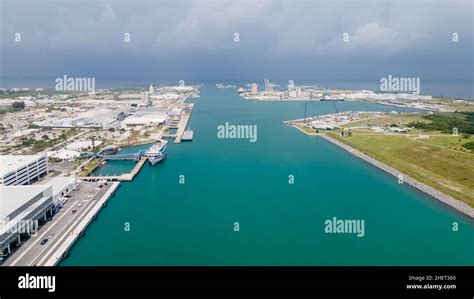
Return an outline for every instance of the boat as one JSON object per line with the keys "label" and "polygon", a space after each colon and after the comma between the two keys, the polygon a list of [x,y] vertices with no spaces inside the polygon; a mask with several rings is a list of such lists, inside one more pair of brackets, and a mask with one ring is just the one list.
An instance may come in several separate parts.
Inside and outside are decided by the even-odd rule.
{"label": "boat", "polygon": [[345,99],[343,98],[321,98],[320,101],[345,101]]}
{"label": "boat", "polygon": [[158,140],[155,144],[150,147],[145,153],[145,156],[147,156],[149,161],[151,165],[154,165],[163,160],[166,158],[166,149],[167,141],[163,140]]}
{"label": "boat", "polygon": [[239,88],[237,89],[239,90],[237,90],[239,94],[247,92],[248,92],[252,91],[250,89],[246,89],[241,87]]}
{"label": "boat", "polygon": [[333,98],[330,92],[325,92],[324,91],[323,96],[320,100],[321,101],[344,101],[344,98]]}
{"label": "boat", "polygon": [[103,149],[101,153],[105,155],[112,155],[116,153],[119,149],[119,147],[115,145],[110,145],[103,148]]}
{"label": "boat", "polygon": [[219,84],[216,84],[216,87],[219,89],[235,89],[236,87],[235,85],[227,84],[228,85],[221,84],[217,83]]}

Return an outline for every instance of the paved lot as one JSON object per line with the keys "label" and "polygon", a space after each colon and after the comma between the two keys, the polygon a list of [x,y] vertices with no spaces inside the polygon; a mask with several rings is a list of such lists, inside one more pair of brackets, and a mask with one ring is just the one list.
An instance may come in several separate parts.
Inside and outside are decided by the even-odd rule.
{"label": "paved lot", "polygon": [[[5,261],[4,265],[9,266],[32,266],[40,264],[54,253],[54,249],[60,246],[64,238],[75,225],[79,219],[85,215],[96,203],[97,200],[101,198],[108,189],[110,185],[99,188],[100,182],[89,183],[81,182],[79,184],[80,190],[71,192],[72,196],[60,211],[54,216],[52,220],[46,223],[38,232],[36,236],[32,237],[28,240],[14,253]],[[41,241],[48,240],[44,245],[41,245]]]}

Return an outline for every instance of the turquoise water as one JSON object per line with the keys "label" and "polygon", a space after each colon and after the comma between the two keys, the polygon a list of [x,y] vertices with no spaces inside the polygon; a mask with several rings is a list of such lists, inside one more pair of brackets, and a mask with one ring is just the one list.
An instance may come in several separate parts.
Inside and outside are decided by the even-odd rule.
{"label": "turquoise water", "polygon": [[[470,220],[406,185],[398,185],[397,179],[384,173],[320,138],[306,135],[280,123],[284,120],[302,117],[304,109],[303,102],[267,102],[245,101],[232,91],[203,87],[200,99],[191,99],[195,106],[190,125],[194,132],[194,141],[168,145],[168,159],[155,166],[146,164],[132,183],[124,183],[72,250],[62,265],[474,265],[474,223]],[[258,141],[252,144],[247,140],[217,138],[217,126],[224,123],[258,125]],[[365,237],[359,238],[354,234],[326,234],[324,221],[333,217],[340,219],[363,219],[365,223]],[[335,105],[340,110],[377,110],[390,111],[394,108],[359,102],[340,102]],[[308,115],[332,113],[336,111],[332,102],[308,103]],[[103,171],[113,172],[131,166],[124,162],[110,162]],[[459,223],[459,231],[453,233],[452,222]],[[234,222],[240,222],[240,232],[234,232]],[[179,184],[179,175],[184,175],[186,184]],[[288,175],[294,175],[294,184],[288,184]],[[124,231],[125,223],[130,223],[130,231]]]}
{"label": "turquoise water", "polygon": [[[134,167],[136,163],[130,160],[120,161],[115,161],[111,160],[113,161],[108,161],[103,165],[95,170],[94,169],[93,175],[97,176],[104,175],[118,175],[130,172]],[[125,147],[120,149],[118,154],[135,153],[142,149],[145,150],[149,148],[152,144],[145,144],[131,147]]]}

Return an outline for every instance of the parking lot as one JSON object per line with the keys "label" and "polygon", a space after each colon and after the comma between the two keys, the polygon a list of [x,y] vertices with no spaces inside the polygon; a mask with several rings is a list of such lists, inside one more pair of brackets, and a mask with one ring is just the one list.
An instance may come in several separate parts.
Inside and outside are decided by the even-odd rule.
{"label": "parking lot", "polygon": [[4,265],[17,266],[31,266],[36,265],[49,257],[61,243],[73,227],[76,222],[93,207],[97,200],[101,198],[107,190],[110,185],[106,185],[98,182],[80,182],[78,185],[79,190],[72,191],[65,204],[53,218],[42,227],[36,235],[31,237],[15,252],[5,261]]}

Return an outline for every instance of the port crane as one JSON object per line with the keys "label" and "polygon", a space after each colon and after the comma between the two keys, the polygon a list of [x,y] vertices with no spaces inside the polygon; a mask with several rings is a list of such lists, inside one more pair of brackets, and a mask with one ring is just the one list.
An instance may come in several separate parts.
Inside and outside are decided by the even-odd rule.
{"label": "port crane", "polygon": [[279,85],[272,83],[267,79],[264,79],[265,87],[265,92],[274,92],[273,87],[278,87]]}

